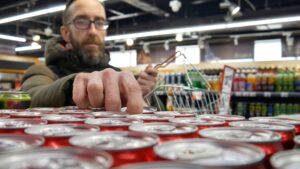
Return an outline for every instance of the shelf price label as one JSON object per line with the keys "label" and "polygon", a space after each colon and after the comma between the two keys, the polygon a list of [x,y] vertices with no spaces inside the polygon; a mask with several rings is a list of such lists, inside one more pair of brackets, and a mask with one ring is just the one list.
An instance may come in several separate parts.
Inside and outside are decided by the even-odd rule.
{"label": "shelf price label", "polygon": [[268,98],[271,97],[272,93],[271,95],[271,92],[265,92],[264,91],[263,96]]}
{"label": "shelf price label", "polygon": [[281,92],[280,96],[281,94],[281,97],[285,98],[289,97],[289,96],[288,92]]}

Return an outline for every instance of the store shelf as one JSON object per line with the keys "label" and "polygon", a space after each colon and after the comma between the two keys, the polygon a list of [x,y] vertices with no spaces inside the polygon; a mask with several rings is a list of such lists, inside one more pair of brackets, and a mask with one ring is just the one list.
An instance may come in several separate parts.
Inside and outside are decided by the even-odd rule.
{"label": "store shelf", "polygon": [[300,98],[300,92],[233,92],[233,97],[252,97],[269,98]]}

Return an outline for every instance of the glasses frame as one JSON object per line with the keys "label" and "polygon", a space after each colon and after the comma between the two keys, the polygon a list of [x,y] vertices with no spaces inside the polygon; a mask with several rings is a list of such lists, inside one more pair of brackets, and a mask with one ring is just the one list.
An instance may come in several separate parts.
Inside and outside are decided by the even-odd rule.
{"label": "glasses frame", "polygon": [[[72,20],[65,25],[68,25],[73,24],[76,29],[82,30],[86,30],[90,29],[91,25],[94,24],[95,28],[98,30],[107,30],[109,26],[109,22],[107,21],[103,21],[104,22],[104,26],[103,27],[105,28],[99,28],[96,26],[96,22],[98,21],[102,21],[103,20],[91,20],[84,18],[76,18]],[[78,19],[84,19],[88,21],[89,21],[88,27],[87,28],[83,28],[83,29],[78,27],[78,24],[76,27],[76,20]]]}

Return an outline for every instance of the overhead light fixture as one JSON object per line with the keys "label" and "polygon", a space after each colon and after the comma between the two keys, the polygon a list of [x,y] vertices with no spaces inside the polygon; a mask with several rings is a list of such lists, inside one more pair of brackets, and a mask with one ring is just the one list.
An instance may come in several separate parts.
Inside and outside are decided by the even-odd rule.
{"label": "overhead light fixture", "polygon": [[32,42],[31,45],[32,46],[41,46],[36,42]]}
{"label": "overhead light fixture", "polygon": [[171,0],[169,3],[169,5],[174,13],[178,12],[180,9],[182,5],[182,3],[178,0]]}
{"label": "overhead light fixture", "polygon": [[37,42],[38,41],[40,40],[40,35],[34,35],[33,37],[33,41]]}
{"label": "overhead light fixture", "polygon": [[178,33],[175,38],[176,41],[178,42],[182,42],[183,40],[183,35],[180,33]]}
{"label": "overhead light fixture", "polygon": [[0,34],[0,39],[3,39],[13,41],[22,42],[26,42],[26,39],[22,37],[18,37],[9,35]]}
{"label": "overhead light fixture", "polygon": [[233,3],[232,2],[229,8],[231,15],[234,16],[238,14],[238,12],[240,12],[241,7]]}
{"label": "overhead light fixture", "polygon": [[53,34],[53,30],[49,27],[48,27],[44,29],[44,32],[46,36],[51,36]]}
{"label": "overhead light fixture", "polygon": [[16,52],[27,51],[40,50],[41,49],[41,45],[36,44],[38,45],[34,45],[19,47],[15,48],[15,50]]}
{"label": "overhead light fixture", "polygon": [[7,23],[15,21],[34,17],[48,14],[52,13],[59,12],[63,11],[65,9],[65,5],[60,5],[56,6],[44,9],[38,10],[33,12],[29,12],[27,13],[14,16],[4,18],[0,19],[0,24]]}
{"label": "overhead light fixture", "polygon": [[153,31],[142,32],[136,33],[109,36],[104,39],[107,41],[122,40],[130,38],[136,38],[157,36],[166,35],[170,35],[179,33],[190,32],[199,32],[216,31],[229,29],[236,28],[249,27],[262,25],[271,24],[287,23],[292,22],[299,22],[300,20],[300,14],[295,16],[281,17],[268,19],[254,20],[243,21],[237,22],[225,23],[206,25],[202,25],[189,27],[179,28],[168,29]]}
{"label": "overhead light fixture", "polygon": [[149,53],[150,53],[149,44],[150,43],[144,43],[143,46],[143,50],[146,54]]}
{"label": "overhead light fixture", "polygon": [[235,37],[234,38],[234,45],[237,46],[239,45],[239,39],[238,41],[239,37],[237,36]]}
{"label": "overhead light fixture", "polygon": [[129,46],[133,46],[134,42],[135,41],[131,38],[130,38],[126,40],[126,45]]}
{"label": "overhead light fixture", "polygon": [[164,42],[164,48],[166,51],[170,50],[169,41],[168,40]]}

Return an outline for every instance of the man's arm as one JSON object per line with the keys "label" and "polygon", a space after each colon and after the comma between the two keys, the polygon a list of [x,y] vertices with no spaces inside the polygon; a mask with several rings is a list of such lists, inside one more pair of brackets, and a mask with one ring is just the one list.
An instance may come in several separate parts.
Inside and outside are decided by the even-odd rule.
{"label": "man's arm", "polygon": [[76,74],[72,74],[68,76],[58,79],[56,75],[47,67],[44,65],[34,65],[27,70],[24,76],[22,84],[22,90],[27,92],[31,95],[32,99],[31,104],[32,107],[54,107],[65,106],[69,102],[70,104],[71,95],[69,99],[66,96]]}

